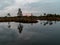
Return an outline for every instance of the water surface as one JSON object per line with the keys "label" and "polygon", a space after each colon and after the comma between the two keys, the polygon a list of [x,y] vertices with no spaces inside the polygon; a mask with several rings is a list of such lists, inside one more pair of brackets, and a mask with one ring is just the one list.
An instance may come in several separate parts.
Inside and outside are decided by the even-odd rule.
{"label": "water surface", "polygon": [[0,45],[60,45],[60,22],[52,21],[40,21],[37,23],[32,23],[34,24],[30,23],[31,24],[24,23],[10,22],[8,22],[0,23]]}

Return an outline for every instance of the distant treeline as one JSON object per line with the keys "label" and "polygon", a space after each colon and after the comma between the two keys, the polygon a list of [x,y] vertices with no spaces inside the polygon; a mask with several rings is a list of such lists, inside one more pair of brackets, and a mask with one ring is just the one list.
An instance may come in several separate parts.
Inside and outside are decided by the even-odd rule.
{"label": "distant treeline", "polygon": [[51,17],[60,17],[60,15],[54,14],[44,14],[44,16]]}

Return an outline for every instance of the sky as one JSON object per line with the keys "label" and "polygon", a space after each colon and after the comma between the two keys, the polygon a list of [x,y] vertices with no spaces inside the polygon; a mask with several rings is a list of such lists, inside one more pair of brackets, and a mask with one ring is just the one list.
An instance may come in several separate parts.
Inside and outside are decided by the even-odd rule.
{"label": "sky", "polygon": [[60,7],[59,3],[60,5],[60,0],[0,0],[0,16],[6,16],[8,14],[6,13],[11,13],[11,15],[17,15],[18,8],[21,8],[23,13],[37,13],[41,14],[46,13],[51,13],[56,14],[54,13],[59,14],[60,14]]}

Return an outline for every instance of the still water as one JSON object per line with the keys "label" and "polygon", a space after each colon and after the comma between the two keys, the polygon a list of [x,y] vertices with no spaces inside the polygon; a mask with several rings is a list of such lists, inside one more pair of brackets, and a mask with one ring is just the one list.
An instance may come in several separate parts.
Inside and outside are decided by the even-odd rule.
{"label": "still water", "polygon": [[52,21],[40,21],[37,23],[35,23],[31,24],[33,23],[28,24],[26,23],[12,22],[6,22],[2,23],[1,21],[0,26],[0,45],[60,45],[60,22]]}

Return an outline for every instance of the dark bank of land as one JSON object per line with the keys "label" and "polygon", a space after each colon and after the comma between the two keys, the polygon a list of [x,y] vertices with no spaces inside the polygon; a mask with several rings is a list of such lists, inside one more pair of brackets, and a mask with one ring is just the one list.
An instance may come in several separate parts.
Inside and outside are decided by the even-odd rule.
{"label": "dark bank of land", "polygon": [[38,22],[36,18],[38,18],[36,16],[30,17],[32,16],[26,17],[28,16],[17,16],[13,17],[0,17],[0,22],[16,22],[27,23],[37,23]]}
{"label": "dark bank of land", "polygon": [[20,16],[8,17],[0,17],[0,22],[15,22],[28,23],[37,23],[38,21],[36,20],[46,20],[50,21],[48,20],[53,21],[60,21],[60,15],[47,15],[43,16]]}

